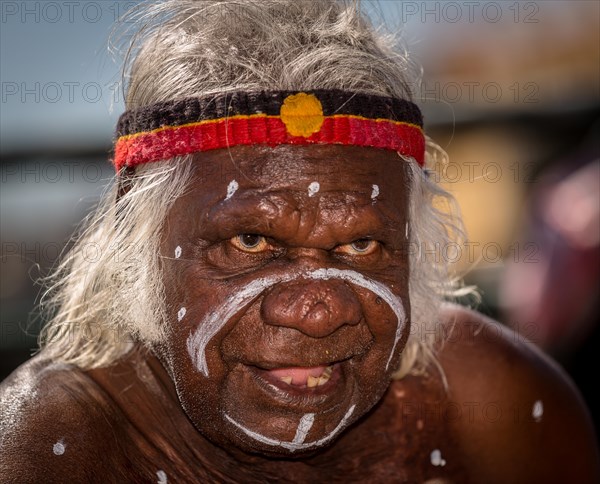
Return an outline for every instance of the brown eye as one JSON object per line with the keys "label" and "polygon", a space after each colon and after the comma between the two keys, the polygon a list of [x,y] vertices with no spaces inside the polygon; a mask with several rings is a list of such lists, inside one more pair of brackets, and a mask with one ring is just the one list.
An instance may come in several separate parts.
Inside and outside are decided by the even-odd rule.
{"label": "brown eye", "polygon": [[254,234],[240,234],[230,239],[230,242],[237,248],[243,251],[248,252],[255,253],[263,251],[267,249],[269,245],[265,237],[260,235]]}
{"label": "brown eye", "polygon": [[377,241],[369,239],[360,239],[348,244],[343,245],[337,248],[338,251],[349,255],[361,255],[359,256],[369,255],[373,253],[378,249],[379,245]]}

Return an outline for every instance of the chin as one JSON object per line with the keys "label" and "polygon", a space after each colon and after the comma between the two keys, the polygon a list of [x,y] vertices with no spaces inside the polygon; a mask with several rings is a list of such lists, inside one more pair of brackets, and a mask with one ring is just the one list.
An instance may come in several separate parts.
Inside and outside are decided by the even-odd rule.
{"label": "chin", "polygon": [[[248,453],[258,453],[274,457],[295,458],[314,454],[332,445],[346,429],[369,411],[379,400],[389,385],[389,376],[383,371],[377,379],[377,385],[365,386],[355,374],[353,366],[356,362],[351,360],[303,369],[304,373],[296,371],[291,382],[288,377],[279,377],[290,369],[277,367],[270,369],[241,363],[235,366],[226,380],[219,418],[222,426],[219,432],[222,438],[224,429],[229,436],[228,440],[237,448]],[[310,380],[302,381],[302,376],[307,373],[315,374]]]}

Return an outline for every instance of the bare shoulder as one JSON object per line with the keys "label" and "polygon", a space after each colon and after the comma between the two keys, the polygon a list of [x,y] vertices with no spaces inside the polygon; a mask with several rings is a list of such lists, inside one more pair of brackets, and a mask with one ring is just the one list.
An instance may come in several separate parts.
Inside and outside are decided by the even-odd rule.
{"label": "bare shoulder", "polygon": [[484,482],[600,482],[600,469],[597,445],[592,424],[584,404],[572,382],[557,364],[521,336],[476,312],[454,305],[443,307],[441,315],[445,336],[445,340],[438,354],[439,361],[447,379],[449,399],[461,409],[461,418],[455,420],[453,424],[462,453],[472,469],[474,481]]}
{"label": "bare shoulder", "polygon": [[115,415],[103,393],[85,373],[73,366],[55,363],[36,357],[20,367],[0,385],[0,476],[9,476],[10,482],[88,482],[92,474],[108,464],[106,460],[117,439],[110,421]]}

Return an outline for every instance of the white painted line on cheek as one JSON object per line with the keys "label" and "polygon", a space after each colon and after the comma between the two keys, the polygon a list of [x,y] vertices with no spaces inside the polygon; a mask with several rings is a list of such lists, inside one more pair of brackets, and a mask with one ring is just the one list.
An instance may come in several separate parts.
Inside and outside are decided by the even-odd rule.
{"label": "white painted line on cheek", "polygon": [[175,258],[180,258],[182,253],[182,248],[179,246],[178,245],[175,249]]}
{"label": "white painted line on cheek", "polygon": [[384,285],[378,282],[368,279],[358,272],[345,270],[331,269],[318,269],[308,274],[308,277],[315,279],[324,279],[337,278],[346,280],[367,289],[381,297],[390,307],[397,316],[395,341],[386,364],[386,371],[388,368],[397,344],[402,335],[402,332],[406,323],[406,314],[401,300],[396,296]]}
{"label": "white painted line on cheek", "polygon": [[238,190],[239,186],[238,182],[236,180],[232,180],[229,184],[227,188],[227,193],[225,199],[225,200],[229,200],[235,193]]}
{"label": "white painted line on cheek", "polygon": [[[282,447],[293,452],[323,445],[327,443],[345,427],[346,423],[354,412],[355,405],[352,405],[346,413],[343,418],[333,431],[325,437],[319,440],[307,443],[295,443],[295,439],[291,442],[286,442],[270,438],[246,428],[231,418],[229,415],[225,414],[226,419],[250,437],[257,441],[267,445]],[[302,424],[302,418],[299,425],[299,428]],[[298,429],[295,435],[298,436]],[[314,416],[314,414],[307,414]],[[305,415],[303,419],[307,416]]]}
{"label": "white painted line on cheek", "polygon": [[543,404],[541,400],[537,400],[533,405],[532,414],[533,417],[536,422],[540,422],[542,418],[544,411]]}
{"label": "white painted line on cheek", "polygon": [[311,183],[310,184],[308,188],[308,195],[309,197],[313,197],[320,189],[320,184],[317,182],[315,181]]}
{"label": "white painted line on cheek", "polygon": [[310,413],[304,415],[301,419],[298,426],[295,436],[292,443],[297,444],[302,444],[306,438],[308,433],[313,426],[315,414],[314,413]]}
{"label": "white painted line on cheek", "polygon": [[238,292],[228,297],[224,303],[213,312],[205,317],[199,324],[196,330],[188,337],[187,344],[187,348],[194,364],[199,371],[208,377],[208,371],[205,353],[206,346],[212,337],[240,310],[265,290],[276,283],[291,280],[296,276],[280,277],[273,276],[254,280]]}
{"label": "white painted line on cheek", "polygon": [[156,474],[158,478],[157,484],[167,484],[168,480],[167,475],[163,470],[160,470],[156,472]]}
{"label": "white painted line on cheek", "polygon": [[376,199],[376,198],[379,194],[380,193],[379,186],[375,184],[373,184],[372,187],[371,199]]}
{"label": "white painted line on cheek", "polygon": [[236,293],[228,297],[224,303],[201,321],[194,332],[188,337],[187,348],[193,363],[199,371],[208,377],[208,371],[205,352],[208,343],[221,328],[238,312],[266,289],[277,283],[286,282],[298,278],[321,279],[325,280],[335,278],[346,280],[373,292],[382,298],[391,307],[397,318],[395,340],[386,365],[387,371],[396,346],[406,322],[406,316],[401,300],[394,295],[386,286],[370,279],[355,271],[332,269],[319,269],[312,272],[268,277],[255,280]]}
{"label": "white painted line on cheek", "polygon": [[181,307],[177,315],[178,321],[181,321],[186,314],[187,311],[185,307]]}
{"label": "white painted line on cheek", "polygon": [[58,455],[62,455],[65,453],[66,447],[62,439],[61,439],[53,445],[53,453],[58,456]]}

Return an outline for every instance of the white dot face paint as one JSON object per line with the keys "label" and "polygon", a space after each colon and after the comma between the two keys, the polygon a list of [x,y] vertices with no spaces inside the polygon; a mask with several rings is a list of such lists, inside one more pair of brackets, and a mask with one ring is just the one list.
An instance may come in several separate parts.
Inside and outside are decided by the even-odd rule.
{"label": "white dot face paint", "polygon": [[397,318],[395,340],[386,364],[387,371],[406,322],[406,314],[401,300],[391,292],[387,286],[367,278],[356,271],[324,268],[296,275],[275,276],[256,279],[237,292],[230,296],[222,305],[206,316],[199,324],[194,332],[187,338],[187,348],[194,365],[204,376],[208,377],[208,371],[205,353],[207,344],[233,316],[268,288],[276,284],[302,278],[319,280],[339,279],[347,281],[369,290],[380,297],[390,306]]}
{"label": "white dot face paint", "polygon": [[227,193],[225,199],[225,200],[229,200],[235,193],[238,190],[239,186],[238,182],[236,180],[232,180],[229,184],[227,188]]}
{"label": "white dot face paint", "polygon": [[168,481],[166,473],[162,470],[160,470],[156,472],[156,474],[158,479],[157,482],[159,484],[166,484]]}
{"label": "white dot face paint", "polygon": [[430,457],[431,464],[435,466],[444,466],[446,465],[446,461],[442,458],[441,451],[438,449],[436,449],[431,452]]}
{"label": "white dot face paint", "polygon": [[320,189],[320,184],[317,182],[315,181],[311,183],[310,184],[308,188],[308,195],[309,197],[313,197],[316,193],[318,193]]}
{"label": "white dot face paint", "polygon": [[379,186],[375,184],[373,184],[372,187],[371,199],[375,200],[379,194],[380,192]]}
{"label": "white dot face paint", "polygon": [[184,317],[185,316],[187,311],[185,307],[181,307],[177,315],[178,321],[181,321]]}
{"label": "white dot face paint", "polygon": [[292,442],[286,442],[270,438],[246,428],[242,425],[234,420],[230,416],[225,415],[228,421],[244,432],[248,436],[264,444],[277,447],[281,447],[293,452],[310,448],[322,446],[328,442],[344,428],[348,420],[354,412],[355,406],[353,404],[333,431],[325,437],[316,441],[304,443],[305,438],[313,424],[314,420],[314,414],[307,414],[302,417],[300,421],[294,438]]}
{"label": "white dot face paint", "polygon": [[63,440],[60,440],[54,444],[53,447],[53,453],[58,456],[65,454],[66,446],[63,441]]}
{"label": "white dot face paint", "polygon": [[541,400],[537,400],[534,404],[532,410],[532,415],[534,419],[536,422],[540,422],[542,418],[544,411],[543,404]]}
{"label": "white dot face paint", "polygon": [[179,259],[181,257],[182,253],[182,248],[179,246],[178,245],[175,249],[175,258]]}

